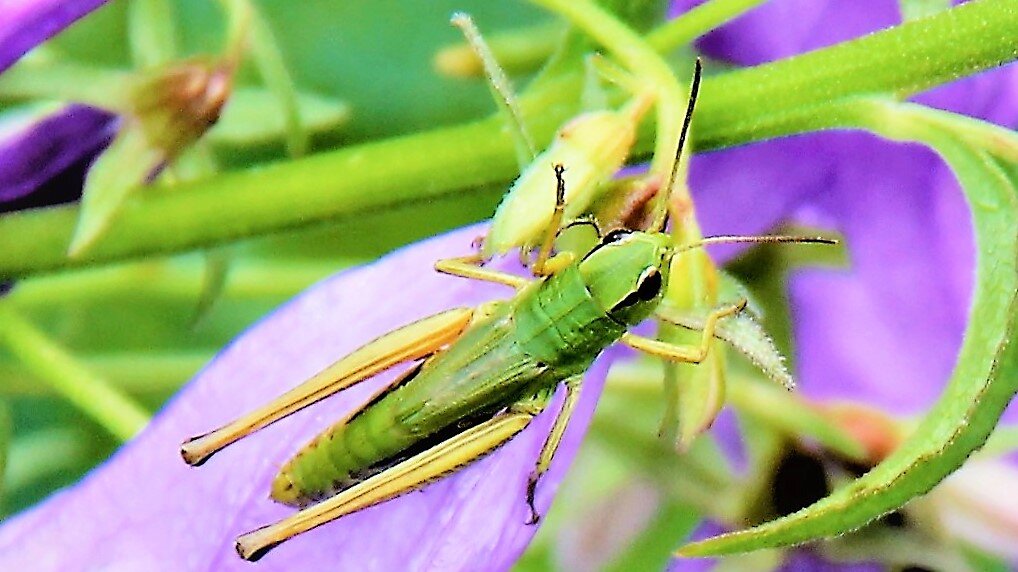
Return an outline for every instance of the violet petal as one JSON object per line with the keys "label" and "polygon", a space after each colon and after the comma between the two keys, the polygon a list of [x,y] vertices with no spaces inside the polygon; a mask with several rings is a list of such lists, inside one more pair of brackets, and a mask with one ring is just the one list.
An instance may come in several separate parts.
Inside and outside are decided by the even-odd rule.
{"label": "violet petal", "polygon": [[[698,47],[708,56],[742,65],[753,65],[773,61],[849,40],[900,23],[900,13],[897,2],[890,0],[857,0],[853,2],[814,0],[775,0],[753,9],[725,26],[706,35],[698,43]],[[700,1],[683,0],[679,5],[686,9]]]}
{"label": "violet petal", "polygon": [[106,0],[6,0],[0,6],[0,74],[31,49],[55,35],[74,22],[104,4]]}
{"label": "violet petal", "polygon": [[[76,188],[50,188],[46,185],[72,167],[83,162],[88,163],[107,145],[114,135],[117,122],[114,115],[83,105],[71,105],[44,117],[6,127],[0,138],[0,210],[9,210],[18,205],[26,205],[30,200],[33,207],[80,198],[81,190],[80,185],[70,185]],[[30,196],[48,189],[44,196]]]}
{"label": "violet petal", "polygon": [[[371,338],[420,317],[454,306],[472,305],[510,292],[504,287],[437,274],[431,267],[436,259],[470,252],[470,242],[482,229],[474,226],[406,248],[371,265],[344,273],[315,286],[260,322],[221,352],[137,438],[78,485],[5,524],[0,531],[0,568],[44,570],[169,567],[175,570],[251,570],[233,553],[233,540],[239,534],[293,513],[267,499],[270,480],[282,462],[316,433],[367,398],[392,375],[382,376],[290,417],[225,450],[198,469],[186,466],[178,456],[180,443],[268,400]],[[349,516],[305,534],[277,548],[259,563],[260,569],[457,570],[505,570],[519,557],[538,527],[523,524],[529,514],[524,499],[525,484],[561,399],[561,393],[550,408],[495,454],[423,490]],[[602,356],[588,374],[584,392],[552,468],[539,484],[535,505],[545,512],[588,424],[609,362]]]}

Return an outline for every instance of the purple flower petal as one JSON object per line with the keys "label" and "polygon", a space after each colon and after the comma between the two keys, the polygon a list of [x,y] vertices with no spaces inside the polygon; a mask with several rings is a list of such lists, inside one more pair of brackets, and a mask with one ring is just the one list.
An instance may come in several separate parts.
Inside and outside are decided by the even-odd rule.
{"label": "purple flower petal", "polygon": [[80,197],[81,183],[75,184],[71,178],[62,185],[50,185],[62,174],[72,170],[75,166],[89,163],[112,140],[117,122],[115,116],[91,107],[80,105],[71,105],[40,119],[33,117],[13,125],[0,125],[3,131],[0,135],[0,211],[65,202]]}
{"label": "purple flower petal", "polygon": [[896,145],[862,135],[842,135],[836,143],[847,154],[829,194],[813,203],[814,216],[827,217],[844,233],[850,251],[851,269],[846,271],[801,271],[792,278],[790,287],[796,327],[800,374],[804,390],[817,397],[840,397],[863,400],[898,413],[916,413],[929,407],[942,389],[960,345],[971,289],[972,233],[963,196],[947,170],[932,152],[914,145]]}
{"label": "purple flower petal", "polygon": [[[59,494],[0,528],[0,568],[41,570],[98,569],[251,570],[233,553],[233,539],[239,534],[289,515],[292,510],[267,499],[270,480],[282,462],[316,433],[367,398],[392,374],[359,386],[297,414],[225,450],[198,470],[184,465],[178,452],[180,442],[245,412],[299,382],[371,338],[427,314],[510,294],[506,288],[437,274],[431,267],[436,259],[466,253],[480,228],[475,226],[406,248],[374,264],[328,279],[273,313],[226,348],[143,432],[112,459],[71,490]],[[259,570],[340,569],[377,570],[506,570],[522,552],[538,527],[523,524],[529,514],[524,499],[525,484],[562,396],[528,428],[493,455],[420,491],[349,516],[283,544],[259,562]],[[539,485],[535,504],[544,512],[583,435],[600,391],[608,361],[602,357],[592,368],[580,404],[552,468]]]}
{"label": "purple flower petal", "polygon": [[[897,2],[885,0],[859,0],[852,2],[840,2],[816,0],[774,0],[755,8],[725,26],[706,35],[697,45],[708,56],[743,65],[754,65],[788,57],[852,39],[880,29],[889,27],[901,22]],[[684,11],[701,2],[697,0],[683,0],[677,3]]]}
{"label": "purple flower petal", "polygon": [[816,552],[805,549],[797,549],[788,551],[781,567],[776,572],[882,572],[887,569],[885,565],[869,562],[833,562],[824,558]]}
{"label": "purple flower petal", "polygon": [[[690,184],[704,235],[743,234],[765,234],[810,199],[825,189],[836,174],[838,156],[816,142],[815,135],[774,140],[764,143],[693,156],[690,169]],[[711,253],[718,259],[723,261],[744,248],[735,246],[711,247]]]}
{"label": "purple flower petal", "polygon": [[[821,398],[846,398],[867,402],[900,413],[919,413],[929,406],[940,392],[952,368],[966,322],[971,291],[974,250],[969,211],[953,174],[934,153],[919,145],[894,144],[863,134],[827,133],[794,137],[693,157],[690,180],[705,233],[759,233],[787,219],[836,228],[845,234],[852,267],[846,271],[813,270],[795,273],[790,285],[796,332],[799,373],[804,393]],[[859,3],[774,0],[707,36],[700,47],[711,56],[750,65],[788,56],[855,37],[896,23],[900,18],[897,1],[869,0]],[[935,89],[914,99],[920,102],[1013,127],[1018,124],[1018,66],[1012,65]],[[736,249],[717,249],[724,259]]]}
{"label": "purple flower petal", "polygon": [[106,0],[4,0],[0,5],[0,72],[4,71],[31,49],[55,35],[80,18],[104,4]]}

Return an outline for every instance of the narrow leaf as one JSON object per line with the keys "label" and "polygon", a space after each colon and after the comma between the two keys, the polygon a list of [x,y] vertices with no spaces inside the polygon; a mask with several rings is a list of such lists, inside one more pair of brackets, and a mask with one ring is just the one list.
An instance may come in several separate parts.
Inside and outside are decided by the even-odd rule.
{"label": "narrow leaf", "polygon": [[[207,135],[213,143],[238,146],[267,143],[284,139],[287,135],[286,113],[279,98],[266,89],[242,87],[232,93],[220,119]],[[350,116],[349,106],[338,100],[306,93],[298,93],[296,101],[297,111],[301,125],[310,132],[319,133],[334,129],[347,121]]]}
{"label": "narrow leaf", "polygon": [[148,177],[157,169],[164,159],[163,153],[149,145],[148,141],[140,126],[134,123],[127,123],[112,144],[97,160],[90,170],[84,185],[80,215],[68,251],[68,256],[75,257],[80,255],[96,241],[108,227],[131,191],[145,183]]}

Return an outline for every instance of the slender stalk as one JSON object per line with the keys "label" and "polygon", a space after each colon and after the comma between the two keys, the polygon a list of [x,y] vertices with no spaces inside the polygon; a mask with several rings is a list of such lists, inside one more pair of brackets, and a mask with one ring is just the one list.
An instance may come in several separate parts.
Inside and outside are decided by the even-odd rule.
{"label": "slender stalk", "polygon": [[[211,349],[205,351],[196,351],[180,353],[172,352],[157,354],[144,353],[140,354],[130,353],[80,355],[75,358],[86,368],[100,375],[119,391],[131,395],[165,395],[176,390],[214,357],[215,352]],[[59,394],[55,388],[30,367],[13,361],[0,360],[0,378],[3,382],[0,386],[0,396],[49,395]]]}
{"label": "slender stalk", "polygon": [[173,59],[176,52],[176,35],[173,5],[167,0],[136,0],[128,4],[128,38],[135,67],[140,69],[151,68],[166,64]]}
{"label": "slender stalk", "polygon": [[128,440],[148,423],[150,416],[143,408],[101,378],[90,371],[56,343],[51,340],[7,305],[0,305],[0,339],[8,349],[39,377],[49,383],[53,390],[97,422],[122,441]]}
{"label": "slender stalk", "polygon": [[1018,11],[1010,0],[976,0],[931,16],[840,44],[769,64],[723,74],[704,83],[696,133],[696,144],[701,149],[715,149],[802,131],[812,118],[823,116],[828,104],[859,96],[885,95],[902,99],[942,84],[1014,61],[1018,56]]}
{"label": "slender stalk", "polygon": [[736,18],[768,0],[713,0],[692,8],[687,12],[667,22],[651,32],[647,38],[648,43],[658,52],[666,53],[689,43],[710,31]]}

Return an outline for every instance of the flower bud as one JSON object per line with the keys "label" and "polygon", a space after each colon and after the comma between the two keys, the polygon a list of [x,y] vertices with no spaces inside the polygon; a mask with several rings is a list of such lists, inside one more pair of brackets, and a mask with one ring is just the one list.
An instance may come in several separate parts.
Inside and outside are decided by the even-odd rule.
{"label": "flower bud", "polygon": [[174,157],[204,134],[217,120],[231,92],[234,66],[226,63],[195,60],[175,64],[146,76],[136,85],[132,95],[133,112],[150,144],[165,153],[167,159]]}
{"label": "flower bud", "polygon": [[900,425],[885,413],[874,408],[856,403],[843,402],[818,406],[823,413],[864,447],[867,464],[874,466],[881,462],[895,450],[904,439],[904,432]]}
{"label": "flower bud", "polygon": [[504,253],[513,248],[532,244],[541,236],[552,219],[555,203],[556,180],[553,165],[560,164],[565,166],[565,217],[574,218],[588,207],[600,188],[623,164],[634,142],[639,121],[652,102],[651,95],[636,98],[622,110],[591,112],[576,117],[561,129],[548,149],[541,153],[519,177],[496,210],[490,231],[484,242],[482,252],[485,257]]}

